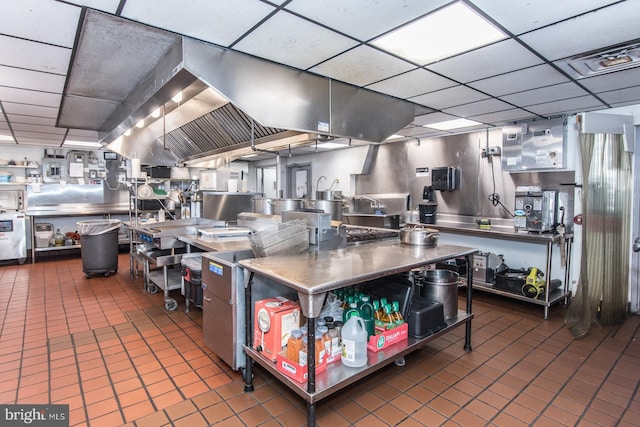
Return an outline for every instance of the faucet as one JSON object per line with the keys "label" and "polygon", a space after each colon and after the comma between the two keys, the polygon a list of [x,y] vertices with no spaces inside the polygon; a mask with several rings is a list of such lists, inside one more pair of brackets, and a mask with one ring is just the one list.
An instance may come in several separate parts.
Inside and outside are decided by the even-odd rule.
{"label": "faucet", "polygon": [[384,208],[384,204],[375,199],[365,195],[360,195],[355,197],[358,199],[371,201],[370,206],[374,211],[383,209]]}
{"label": "faucet", "polygon": [[319,191],[319,184],[321,181],[326,179],[326,176],[320,176],[317,181],[316,186],[316,191]]}

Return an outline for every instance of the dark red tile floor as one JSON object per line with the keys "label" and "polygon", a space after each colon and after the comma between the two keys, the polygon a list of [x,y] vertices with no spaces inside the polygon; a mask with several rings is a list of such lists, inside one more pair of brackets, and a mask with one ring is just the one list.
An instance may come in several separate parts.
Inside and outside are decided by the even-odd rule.
{"label": "dark red tile floor", "polygon": [[[80,257],[39,261],[35,264],[0,266],[0,403],[69,403],[71,426],[258,426],[301,426],[306,424],[306,403],[257,367],[254,393],[244,394],[241,374],[234,372],[202,344],[201,312],[197,309],[185,314],[179,291],[172,291],[181,306],[174,312],[165,311],[162,295],[143,292],[141,277],[130,279],[128,254],[120,254],[118,274],[110,277],[85,278]],[[449,333],[408,356],[404,368],[393,365],[322,401],[317,406],[318,426],[529,426],[639,426],[640,415],[640,317],[634,315],[617,328],[594,327],[585,339],[573,340],[563,322],[564,306],[552,306],[549,320],[545,321],[540,307],[475,292],[472,352],[463,351],[464,327]]]}

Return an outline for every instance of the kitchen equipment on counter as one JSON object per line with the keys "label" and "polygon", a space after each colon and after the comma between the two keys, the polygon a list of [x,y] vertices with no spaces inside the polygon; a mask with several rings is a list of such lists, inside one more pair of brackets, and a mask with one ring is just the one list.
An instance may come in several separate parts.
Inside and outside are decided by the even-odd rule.
{"label": "kitchen equipment on counter", "polygon": [[23,211],[24,207],[24,190],[0,190],[0,209],[10,212],[11,211]]}
{"label": "kitchen equipment on counter", "polygon": [[328,201],[337,200],[342,200],[343,198],[342,191],[336,190],[326,190],[322,191],[316,191],[316,200],[330,200]]}
{"label": "kitchen equipment on counter", "polygon": [[296,220],[304,221],[309,231],[309,244],[319,246],[319,249],[331,249],[331,242],[337,234],[336,229],[331,227],[331,215],[327,213],[313,212],[285,211],[281,214],[283,223]]}
{"label": "kitchen equipment on counter", "polygon": [[147,225],[130,226],[134,232],[137,239],[151,247],[162,250],[165,249],[184,247],[185,243],[175,238],[180,235],[198,235],[198,229],[219,226],[225,226],[224,222],[203,218],[189,218],[157,223],[151,223]]}
{"label": "kitchen equipment on counter", "polygon": [[322,211],[331,215],[331,219],[337,221],[342,221],[342,216],[345,211],[345,204],[343,200],[317,199],[319,200],[309,200],[304,202],[305,208],[310,209],[317,209]]}
{"label": "kitchen equipment on counter", "polygon": [[474,279],[487,283],[495,283],[496,274],[500,273],[507,269],[508,269],[501,255],[497,255],[489,252],[479,252],[474,254],[472,260],[473,263]]}
{"label": "kitchen equipment on counter", "polygon": [[298,210],[304,209],[304,199],[292,199],[270,198],[264,198],[256,197],[252,199],[253,207],[253,212],[271,215],[280,215],[283,211]]}
{"label": "kitchen equipment on counter", "polygon": [[400,239],[401,243],[411,245],[427,247],[433,247],[437,245],[438,238],[439,234],[438,230],[424,227],[419,225],[407,227],[400,229]]}
{"label": "kitchen equipment on counter", "polygon": [[382,228],[399,229],[400,227],[400,214],[377,214],[355,213],[343,213],[342,218],[345,223],[351,225]]}
{"label": "kitchen equipment on counter", "polygon": [[556,191],[542,191],[541,187],[537,186],[518,186],[516,189],[514,214],[514,226],[516,231],[523,231],[546,232],[551,230],[555,222],[556,200]]}
{"label": "kitchen equipment on counter", "polygon": [[377,240],[392,239],[398,238],[399,232],[398,230],[378,228],[354,226],[347,226],[344,228],[346,237],[346,243],[352,245],[373,242]]}
{"label": "kitchen equipment on counter", "polygon": [[27,242],[26,233],[26,217],[24,213],[20,212],[10,212],[6,213],[0,213],[0,261],[4,261],[16,259],[22,265],[26,259],[26,246]]}

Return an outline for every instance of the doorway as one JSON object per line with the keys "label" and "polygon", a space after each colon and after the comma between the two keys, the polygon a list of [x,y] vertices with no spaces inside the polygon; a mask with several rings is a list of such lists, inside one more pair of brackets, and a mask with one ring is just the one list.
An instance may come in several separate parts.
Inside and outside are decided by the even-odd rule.
{"label": "doorway", "polygon": [[287,179],[288,183],[287,190],[287,198],[306,199],[310,198],[311,191],[311,187],[310,183],[311,179],[311,164],[303,164],[301,165],[292,165],[287,168]]}

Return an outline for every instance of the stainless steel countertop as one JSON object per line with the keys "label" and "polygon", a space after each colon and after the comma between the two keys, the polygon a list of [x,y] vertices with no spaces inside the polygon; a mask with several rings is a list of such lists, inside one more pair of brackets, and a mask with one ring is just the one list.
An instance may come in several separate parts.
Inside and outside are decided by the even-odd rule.
{"label": "stainless steel countertop", "polygon": [[425,265],[475,253],[479,249],[450,245],[441,245],[431,248],[401,244],[397,239],[346,247],[341,249],[322,251],[312,251],[290,256],[276,256],[243,260],[238,263],[248,270],[267,278],[272,279],[308,296],[318,295],[338,288],[393,274],[411,270]]}
{"label": "stainless steel countertop", "polygon": [[251,249],[250,241],[248,237],[241,239],[226,240],[222,238],[214,240],[204,240],[196,235],[178,235],[177,239],[189,245],[194,246],[202,250],[219,252],[224,251],[237,251]]}
{"label": "stainless steel countertop", "polygon": [[[534,242],[539,242],[543,243],[552,242],[556,243],[559,239],[558,234],[548,233],[522,232],[516,232],[513,226],[492,225],[490,229],[480,229],[478,224],[443,222],[438,221],[436,224],[405,224],[408,226],[417,225],[435,229],[445,233],[448,232],[460,234],[465,234],[482,237],[505,239],[517,241]],[[566,233],[565,238],[569,239],[574,237],[572,233]]]}

